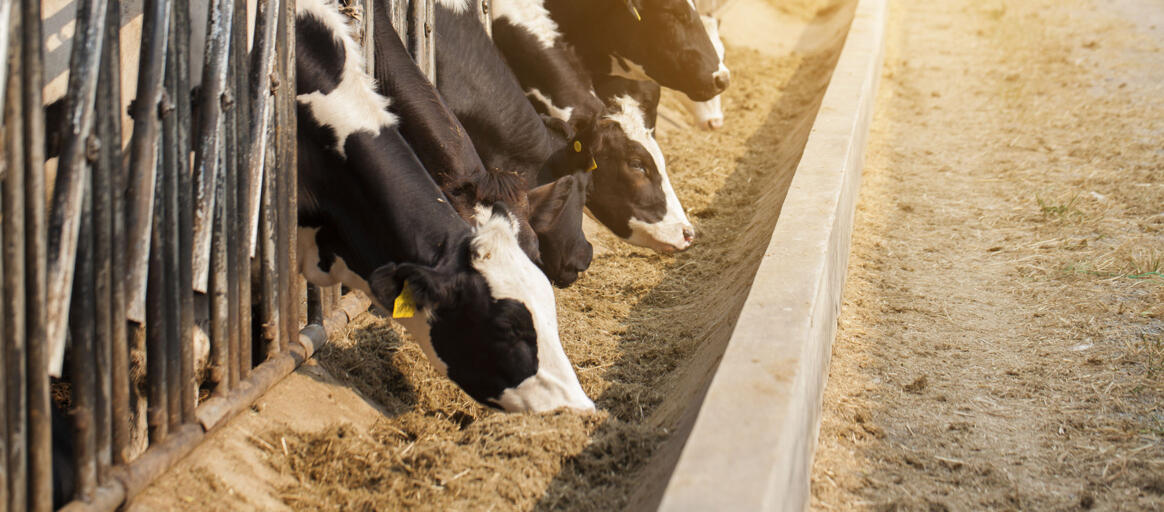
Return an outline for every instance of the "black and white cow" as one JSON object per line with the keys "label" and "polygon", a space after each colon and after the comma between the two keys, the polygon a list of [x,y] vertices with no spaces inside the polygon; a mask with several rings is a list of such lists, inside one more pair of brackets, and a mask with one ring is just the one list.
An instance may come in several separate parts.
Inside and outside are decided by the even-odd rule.
{"label": "black and white cow", "polygon": [[683,92],[694,101],[706,101],[723,92],[729,85],[730,75],[721,68],[722,64],[691,0],[545,0],[554,21],[559,25],[566,40],[577,49],[587,70],[594,76],[614,75],[637,80],[654,80],[663,86]]}
{"label": "black and white cow", "polygon": [[569,123],[574,130],[585,124],[593,122],[601,115],[604,105],[594,93],[590,80],[573,48],[565,42],[544,4],[544,0],[498,0],[493,3],[493,40],[530,100],[541,114]]}
{"label": "black and white cow", "polygon": [[[634,104],[625,102],[608,109],[597,97],[589,75],[579,66],[570,46],[564,43],[542,0],[495,0],[494,5],[494,40],[533,103],[563,121],[576,120],[582,116],[603,115],[596,128],[600,140],[594,150],[597,169],[593,174],[591,190],[586,203],[591,215],[618,235],[631,243],[669,252],[686,249],[694,239],[694,231],[670,185],[661,153],[651,134],[659,96],[637,98],[638,105],[649,111],[640,116],[633,115]],[[600,111],[595,115],[592,101],[600,104]],[[649,129],[643,129],[646,121],[653,123]]]}
{"label": "black and white cow", "polygon": [[[467,0],[438,0],[436,8],[436,55],[437,87],[446,102],[465,128],[486,166],[517,173],[525,177],[527,189],[568,175],[587,172],[591,166],[594,147],[593,130],[585,126],[563,133],[550,129],[526,98],[521,86],[493,44]],[[555,284],[565,287],[590,265],[591,249],[580,226],[574,231],[560,224],[554,230],[538,232],[540,225],[533,226],[538,234],[543,269]],[[586,200],[582,198],[576,201],[540,202],[539,206],[579,204]],[[572,257],[546,257],[546,252],[571,253]],[[572,216],[552,215],[548,218],[568,220]],[[531,210],[531,218],[547,217]],[[562,187],[561,191],[580,190],[576,187]]]}
{"label": "black and white cow", "polygon": [[375,78],[380,93],[395,100],[389,110],[399,117],[399,130],[425,167],[464,219],[471,220],[477,205],[490,205],[500,200],[512,207],[521,228],[519,239],[524,250],[536,262],[540,262],[537,238],[529,224],[529,207],[524,177],[510,171],[485,167],[465,129],[424,74],[416,65],[391,23],[386,9],[376,9],[374,22]]}
{"label": "black and white cow", "polygon": [[[388,111],[389,99],[377,94],[343,16],[331,0],[300,0],[297,4],[297,91],[299,126],[299,245],[301,270],[311,283],[327,286],[338,282],[367,292],[385,307],[400,303],[398,319],[422,346],[431,363],[478,401],[509,411],[538,411],[564,407],[592,410],[593,404],[583,391],[559,341],[553,288],[517,244],[518,224],[502,203],[477,210],[473,228],[462,220],[398,131],[398,118]],[[416,307],[410,317],[407,305]]]}
{"label": "black and white cow", "polygon": [[[698,128],[708,130],[715,130],[721,128],[724,123],[721,94],[702,102],[696,102],[685,96],[681,98],[684,104],[693,117]],[[718,20],[711,16],[700,16],[703,23],[720,59],[720,71],[730,76],[730,72],[723,62],[725,52],[723,42],[719,35]]]}

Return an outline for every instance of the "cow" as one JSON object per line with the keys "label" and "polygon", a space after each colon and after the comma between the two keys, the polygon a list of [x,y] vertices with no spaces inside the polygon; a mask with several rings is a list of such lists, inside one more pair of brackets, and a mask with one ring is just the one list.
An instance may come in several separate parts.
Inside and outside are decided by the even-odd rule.
{"label": "cow", "polygon": [[552,286],[518,245],[518,223],[503,202],[477,207],[472,227],[460,217],[400,133],[398,117],[389,111],[390,99],[376,92],[371,76],[363,71],[363,58],[337,5],[330,0],[300,0],[296,6],[296,52],[299,180],[298,185],[299,260],[304,277],[321,287],[339,283],[368,293],[414,336],[433,366],[480,403],[508,411],[544,411],[561,407],[594,410],[560,344]]}
{"label": "cow", "polygon": [[726,90],[730,82],[730,74],[724,72],[722,64],[691,0],[545,0],[552,19],[558,24],[566,41],[576,48],[587,71],[594,77],[611,75],[638,80],[653,80],[663,86],[680,91],[694,101],[707,101]]}
{"label": "cow", "polygon": [[[680,98],[695,120],[695,124],[699,129],[714,130],[721,128],[724,122],[721,95],[718,95],[708,101],[700,102],[693,101],[685,96]],[[724,45],[719,35],[718,20],[711,16],[700,16],[720,60],[720,71],[730,77],[730,70],[723,64],[724,54]]]}
{"label": "cow", "polygon": [[[486,166],[520,174],[525,178],[528,189],[565,176],[589,172],[593,159],[594,142],[591,127],[584,126],[577,130],[563,127],[564,132],[551,129],[526,98],[522,88],[491,41],[467,0],[438,0],[436,7],[435,53],[438,90],[464,127]],[[557,286],[568,286],[590,265],[592,249],[579,224],[575,230],[564,223],[546,231],[547,225],[534,225],[542,255],[542,268]],[[585,198],[566,201],[539,201],[538,207],[584,204]],[[531,210],[531,218],[555,219],[565,223],[572,215],[547,215]],[[560,193],[586,191],[574,186],[558,188]],[[569,253],[569,257],[546,258],[546,252]]]}
{"label": "cow", "polygon": [[429,80],[416,65],[391,23],[386,9],[375,9],[373,41],[376,85],[380,93],[394,99],[390,111],[397,115],[399,131],[464,220],[471,220],[477,205],[489,205],[501,201],[512,207],[521,227],[519,239],[523,248],[535,263],[540,263],[537,238],[529,223],[529,207],[524,178],[511,171],[485,167],[466,131]]}
{"label": "cow", "polygon": [[603,117],[597,124],[598,140],[594,150],[597,169],[590,180],[593,184],[586,203],[589,214],[617,235],[631,243],[666,252],[687,249],[694,237],[694,229],[688,221],[666,175],[661,153],[649,132],[643,129],[643,123],[648,120],[653,124],[659,96],[645,99],[639,105],[650,110],[640,117],[622,109],[633,106],[620,103],[608,109],[597,96],[589,76],[580,66],[571,46],[564,42],[542,0],[499,0],[494,3],[494,39],[497,46],[534,105],[553,117],[578,124],[591,122],[586,116],[598,115]]}

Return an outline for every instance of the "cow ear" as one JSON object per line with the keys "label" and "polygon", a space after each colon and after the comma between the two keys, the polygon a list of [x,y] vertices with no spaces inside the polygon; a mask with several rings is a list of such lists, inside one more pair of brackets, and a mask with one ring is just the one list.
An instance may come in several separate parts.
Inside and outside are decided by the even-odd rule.
{"label": "cow ear", "polygon": [[369,286],[374,297],[379,304],[387,308],[391,308],[394,301],[402,289],[402,284],[397,277],[397,266],[393,263],[387,263],[374,271],[369,279]]}
{"label": "cow ear", "polygon": [[453,299],[454,286],[452,277],[429,267],[407,263],[398,265],[388,263],[376,270],[371,276],[370,285],[377,300],[385,307],[390,307],[404,289],[406,282],[417,307],[431,309],[443,304],[450,303]]}
{"label": "cow ear", "polygon": [[552,182],[538,187],[529,191],[530,211],[530,224],[535,232],[542,233],[550,230],[564,211],[574,190],[574,175],[567,175]]}

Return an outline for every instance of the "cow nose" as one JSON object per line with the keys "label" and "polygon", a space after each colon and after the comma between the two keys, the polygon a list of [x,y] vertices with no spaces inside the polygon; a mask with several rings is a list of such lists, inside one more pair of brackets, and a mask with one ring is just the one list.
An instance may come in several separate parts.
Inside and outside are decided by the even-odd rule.
{"label": "cow nose", "polygon": [[694,229],[690,227],[684,227],[683,230],[683,237],[685,242],[690,243],[694,240],[695,234]]}
{"label": "cow nose", "polygon": [[730,74],[721,71],[716,73],[713,75],[714,83],[716,87],[717,91],[721,93],[727,89],[730,84]]}

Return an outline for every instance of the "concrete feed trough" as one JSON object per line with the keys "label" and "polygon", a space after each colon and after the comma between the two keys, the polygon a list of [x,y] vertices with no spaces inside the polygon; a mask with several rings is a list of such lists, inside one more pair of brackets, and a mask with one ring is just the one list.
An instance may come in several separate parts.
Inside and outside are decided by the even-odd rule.
{"label": "concrete feed trough", "polygon": [[677,97],[664,96],[658,135],[673,183],[698,231],[696,245],[682,254],[662,255],[629,246],[598,227],[591,229],[597,253],[591,270],[571,288],[557,292],[562,341],[585,389],[601,410],[592,416],[565,412],[507,415],[482,408],[427,366],[419,349],[388,321],[370,312],[355,319],[345,338],[334,340],[310,363],[277,386],[136,499],[134,506],[147,510],[199,505],[268,510],[343,507],[456,509],[685,510],[803,509],[807,501],[809,472],[830,345],[833,338],[864,145],[881,58],[886,0],[733,0],[717,11],[734,83],[724,97],[725,126],[711,133],[692,129]]}

